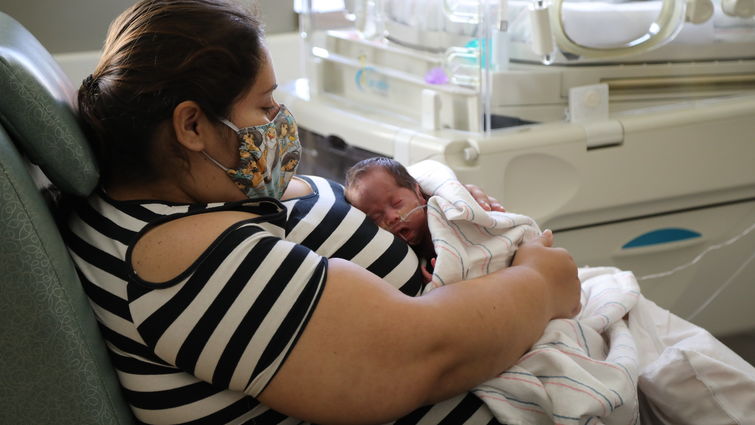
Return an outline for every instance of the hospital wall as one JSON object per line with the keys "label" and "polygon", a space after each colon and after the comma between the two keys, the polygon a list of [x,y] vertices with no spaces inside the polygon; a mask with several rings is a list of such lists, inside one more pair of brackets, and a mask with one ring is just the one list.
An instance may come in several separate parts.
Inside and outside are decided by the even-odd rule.
{"label": "hospital wall", "polygon": [[[56,54],[98,50],[104,40],[108,25],[120,12],[136,2],[133,0],[0,0],[0,11],[12,16],[32,32],[52,54]],[[268,34],[274,34],[294,31],[297,26],[296,16],[293,11],[293,0],[239,0],[248,3],[257,3]]]}
{"label": "hospital wall", "polygon": [[[0,11],[10,15],[26,27],[51,53],[76,87],[83,79],[92,72],[97,63],[109,24],[121,12],[136,2],[135,0],[0,0]],[[293,0],[237,0],[249,4],[256,4],[265,26],[266,38],[273,57],[273,62],[279,83],[293,80],[303,74],[298,43],[298,19],[293,10]]]}

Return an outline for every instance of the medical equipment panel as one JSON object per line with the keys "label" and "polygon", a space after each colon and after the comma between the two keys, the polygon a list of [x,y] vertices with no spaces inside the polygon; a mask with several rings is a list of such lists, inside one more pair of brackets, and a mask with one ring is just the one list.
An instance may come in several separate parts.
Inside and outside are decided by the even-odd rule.
{"label": "medical equipment panel", "polygon": [[549,1],[409,0],[355,0],[334,11],[319,14],[309,0],[300,16],[306,77],[283,87],[280,96],[294,110],[301,128],[322,138],[335,137],[363,154],[387,155],[407,164],[430,158],[449,164],[463,181],[478,184],[512,211],[533,216],[543,228],[551,228],[580,265],[613,265],[636,272],[642,287],[648,298],[720,334],[755,328],[755,309],[741,309],[741,315],[732,316],[726,305],[755,297],[752,229],[755,217],[755,7],[750,0]]}

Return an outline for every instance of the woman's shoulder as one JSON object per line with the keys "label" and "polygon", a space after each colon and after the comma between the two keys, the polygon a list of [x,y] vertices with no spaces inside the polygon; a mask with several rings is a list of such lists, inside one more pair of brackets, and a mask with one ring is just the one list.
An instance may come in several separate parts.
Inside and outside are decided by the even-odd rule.
{"label": "woman's shoulder", "polygon": [[[82,247],[78,251],[89,252],[93,249],[101,251],[127,263],[127,269],[132,269],[143,281],[162,282],[178,275],[193,263],[209,249],[223,240],[226,235],[248,224],[254,231],[282,239],[285,234],[284,230],[286,209],[279,201],[272,199],[249,200],[229,203],[205,204],[184,204],[150,200],[118,201],[110,198],[100,191],[85,199],[79,200],[69,221],[71,248]],[[102,258],[100,254],[87,257],[93,264]]]}
{"label": "woman's shoulder", "polygon": [[127,257],[135,274],[145,281],[152,282],[168,282],[190,268],[193,263],[224,235],[241,224],[250,222],[259,217],[259,215],[244,211],[228,210],[220,210],[199,214],[183,215],[153,227],[141,235],[133,245]]}
{"label": "woman's shoulder", "polygon": [[[225,240],[229,239],[228,235],[244,228],[243,240],[256,234],[277,239],[284,239],[285,209],[278,201],[271,199],[260,199],[224,204],[213,205],[192,209],[184,213],[170,214],[151,222],[141,230],[126,255],[126,260],[140,280],[151,282],[168,282],[190,269],[194,263],[214,249]],[[237,238],[231,244],[238,244],[242,241]]]}
{"label": "woman's shoulder", "polygon": [[291,181],[289,186],[292,190],[284,196],[284,202],[289,201],[293,201],[311,198],[317,198],[322,197],[329,198],[335,195],[343,199],[343,185],[339,182],[319,176],[309,175],[296,175]]}

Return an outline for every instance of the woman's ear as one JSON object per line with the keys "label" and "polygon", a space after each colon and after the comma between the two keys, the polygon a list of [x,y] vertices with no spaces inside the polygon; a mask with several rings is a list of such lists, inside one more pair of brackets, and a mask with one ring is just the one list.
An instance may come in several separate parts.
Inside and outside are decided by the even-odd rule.
{"label": "woman's ear", "polygon": [[178,142],[186,148],[190,150],[199,152],[205,149],[205,144],[210,136],[209,131],[214,131],[214,128],[209,121],[199,105],[194,101],[183,101],[177,105],[174,109],[172,117],[172,125]]}

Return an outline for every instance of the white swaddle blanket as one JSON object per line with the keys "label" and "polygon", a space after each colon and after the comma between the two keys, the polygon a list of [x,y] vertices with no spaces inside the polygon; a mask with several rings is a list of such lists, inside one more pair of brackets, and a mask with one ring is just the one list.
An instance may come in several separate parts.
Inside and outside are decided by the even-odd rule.
{"label": "white swaddle blanket", "polygon": [[[506,212],[488,212],[483,210],[472,197],[463,185],[452,177],[433,187],[433,195],[428,199],[427,213],[428,225],[437,257],[434,267],[432,281],[425,287],[424,293],[435,287],[488,274],[493,271],[509,266],[519,244],[539,236],[541,232],[534,220],[527,216]],[[436,173],[435,177],[440,177],[440,173]]]}
{"label": "white swaddle blanket", "polygon": [[[551,321],[538,341],[513,367],[473,390],[490,408],[503,424],[640,424],[640,408],[638,400],[638,383],[646,398],[643,422],[648,423],[706,424],[713,423],[755,423],[755,369],[704,330],[675,316],[642,297],[637,281],[632,273],[609,267],[578,269],[582,286],[582,310],[576,318]],[[519,244],[541,234],[538,226],[531,218],[517,214],[484,211],[445,165],[432,161],[424,161],[408,167],[410,172],[420,184],[424,193],[430,195],[428,202],[428,223],[437,256],[432,281],[424,288],[426,292],[443,285],[480,276],[509,265]],[[622,320],[631,311],[628,321]]]}
{"label": "white swaddle blanket", "polygon": [[[522,424],[572,422],[583,423],[591,418],[603,418],[604,423],[631,424],[637,420],[637,385],[638,367],[636,348],[622,318],[635,304],[640,291],[631,273],[607,269],[581,269],[583,311],[577,319],[551,321],[541,338],[517,364],[494,379],[476,388],[474,392],[490,406],[499,421],[509,424]],[[421,162],[410,167],[411,174],[420,182],[423,192],[430,195],[427,208],[428,224],[437,256],[431,282],[424,288],[426,292],[443,285],[484,275],[509,265],[519,244],[538,236],[541,232],[534,220],[520,214],[484,211],[458,181],[450,169],[435,162]]]}

